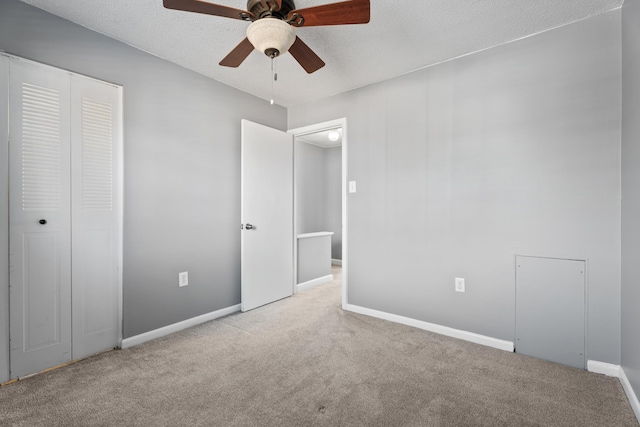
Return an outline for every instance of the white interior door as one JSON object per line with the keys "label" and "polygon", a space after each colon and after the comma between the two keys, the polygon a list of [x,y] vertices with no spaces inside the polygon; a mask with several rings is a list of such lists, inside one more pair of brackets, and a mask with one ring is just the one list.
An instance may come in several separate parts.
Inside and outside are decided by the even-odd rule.
{"label": "white interior door", "polygon": [[242,257],[241,262],[242,281],[241,290],[242,311],[246,311],[292,295],[294,283],[293,252],[293,135],[244,120],[242,120],[242,198],[241,221],[243,225],[241,232]]}
{"label": "white interior door", "polygon": [[120,155],[120,137],[121,133],[120,88],[73,74],[71,78],[71,118],[72,122],[71,153],[72,245],[72,307],[73,359],[79,359],[117,346],[119,338],[119,294],[120,284],[119,275],[120,243],[119,218],[120,206],[118,162]]}
{"label": "white interior door", "polygon": [[71,299],[69,142],[70,138],[70,81],[68,73],[53,69],[43,72],[42,68],[22,60],[12,59],[10,63],[10,187],[10,332],[11,378],[26,375],[71,360]]}

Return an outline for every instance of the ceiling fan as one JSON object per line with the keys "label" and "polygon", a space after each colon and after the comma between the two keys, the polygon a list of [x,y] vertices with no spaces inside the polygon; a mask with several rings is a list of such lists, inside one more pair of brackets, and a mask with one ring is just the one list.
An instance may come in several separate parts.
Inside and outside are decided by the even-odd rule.
{"label": "ceiling fan", "polygon": [[247,37],[221,61],[220,65],[230,67],[238,67],[254,49],[261,51],[272,59],[289,51],[294,58],[308,73],[312,73],[326,65],[295,33],[294,27],[303,27],[368,23],[370,19],[370,0],[352,0],[300,9],[296,9],[293,0],[247,0],[247,11],[199,0],[163,0],[165,8],[212,15],[253,22],[247,29]]}

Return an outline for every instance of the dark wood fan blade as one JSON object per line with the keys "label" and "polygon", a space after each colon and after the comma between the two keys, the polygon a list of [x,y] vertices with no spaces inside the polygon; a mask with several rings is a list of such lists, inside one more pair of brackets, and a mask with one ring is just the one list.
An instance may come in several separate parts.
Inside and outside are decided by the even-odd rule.
{"label": "dark wood fan blade", "polygon": [[256,18],[250,12],[221,5],[215,4],[200,0],[164,0],[163,3],[165,8],[184,11],[206,14],[243,20],[252,20]]}
{"label": "dark wood fan blade", "polygon": [[235,47],[218,65],[236,68],[243,62],[254,49],[254,47],[249,40],[246,38]]}
{"label": "dark wood fan blade", "polygon": [[[370,21],[370,0],[352,0],[342,2],[318,6],[291,11],[288,15],[288,19],[292,19],[292,25],[308,27],[313,26],[339,25],[350,24],[364,24]],[[296,14],[302,19],[297,18]]]}
{"label": "dark wood fan blade", "polygon": [[325,63],[297,36],[294,43],[289,50],[290,53],[305,70],[306,72],[310,74],[325,66]]}

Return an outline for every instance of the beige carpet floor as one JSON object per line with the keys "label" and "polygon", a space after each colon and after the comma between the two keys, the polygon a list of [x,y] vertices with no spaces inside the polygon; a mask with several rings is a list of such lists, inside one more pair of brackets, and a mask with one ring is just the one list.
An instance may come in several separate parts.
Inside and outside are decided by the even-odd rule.
{"label": "beige carpet floor", "polygon": [[0,425],[21,426],[599,426],[639,426],[618,380],[551,363],[340,310],[340,284],[339,279],[250,312],[229,316],[129,349],[109,352],[0,388]]}

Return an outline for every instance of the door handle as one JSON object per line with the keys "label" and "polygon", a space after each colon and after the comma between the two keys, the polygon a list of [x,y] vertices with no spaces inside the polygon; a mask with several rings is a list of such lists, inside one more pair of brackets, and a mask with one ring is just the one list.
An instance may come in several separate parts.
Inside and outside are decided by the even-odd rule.
{"label": "door handle", "polygon": [[245,227],[245,229],[250,230],[254,229],[255,227],[251,224],[247,223]]}
{"label": "door handle", "polygon": [[43,225],[47,224],[47,220],[45,219],[41,219],[40,221],[39,219],[39,224]]}

